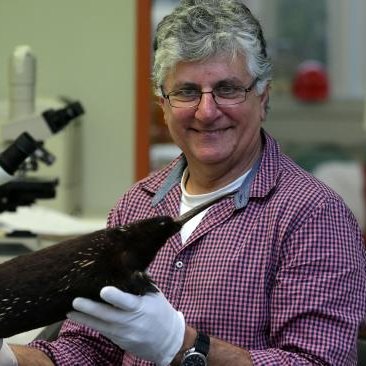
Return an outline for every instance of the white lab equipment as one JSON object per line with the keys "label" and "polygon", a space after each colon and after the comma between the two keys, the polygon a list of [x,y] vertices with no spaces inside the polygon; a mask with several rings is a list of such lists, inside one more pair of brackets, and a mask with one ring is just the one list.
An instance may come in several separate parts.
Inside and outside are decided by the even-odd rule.
{"label": "white lab equipment", "polygon": [[[41,201],[43,205],[68,213],[74,213],[80,211],[80,196],[79,192],[81,181],[81,175],[79,165],[81,160],[80,135],[80,123],[73,123],[64,130],[68,123],[84,113],[84,109],[80,103],[69,98],[40,97],[36,95],[37,60],[35,55],[30,46],[26,45],[20,45],[15,48],[10,57],[8,72],[8,97],[6,102],[0,100],[0,118],[1,148],[5,148],[24,132],[28,132],[35,140],[46,142],[47,148],[56,158],[52,166],[41,165],[34,171],[27,172],[27,176],[31,178],[37,178],[41,177],[47,180],[58,178],[57,195],[50,199]],[[57,133],[57,138],[52,137]]]}
{"label": "white lab equipment", "polygon": [[9,104],[9,120],[15,120],[22,117],[28,117],[35,113],[35,96],[36,74],[36,59],[31,49],[28,45],[21,45],[16,47],[10,59],[9,66],[9,96],[8,100]]}

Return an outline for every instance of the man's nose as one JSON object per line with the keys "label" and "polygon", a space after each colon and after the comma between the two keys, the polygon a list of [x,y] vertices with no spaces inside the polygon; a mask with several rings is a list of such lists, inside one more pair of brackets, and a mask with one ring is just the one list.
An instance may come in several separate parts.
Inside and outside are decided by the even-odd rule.
{"label": "man's nose", "polygon": [[196,110],[196,117],[201,120],[206,121],[204,120],[209,120],[216,117],[220,112],[220,111],[215,101],[214,96],[212,91],[208,91],[206,92],[202,92],[202,94],[200,102]]}

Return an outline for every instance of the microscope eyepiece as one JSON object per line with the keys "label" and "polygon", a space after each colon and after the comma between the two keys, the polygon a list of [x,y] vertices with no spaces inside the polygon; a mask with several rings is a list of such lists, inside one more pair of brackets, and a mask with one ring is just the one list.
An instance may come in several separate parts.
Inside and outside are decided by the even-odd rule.
{"label": "microscope eyepiece", "polygon": [[45,119],[49,127],[53,133],[56,133],[62,129],[72,120],[83,114],[84,114],[84,110],[82,106],[79,102],[72,102],[65,107],[61,109],[57,110],[49,109],[42,113],[43,118]]}
{"label": "microscope eyepiece", "polygon": [[26,158],[32,154],[39,146],[38,141],[34,140],[32,136],[26,132],[24,132],[15,139],[12,144],[5,149],[0,155],[0,167],[4,170],[11,175],[16,171]]}

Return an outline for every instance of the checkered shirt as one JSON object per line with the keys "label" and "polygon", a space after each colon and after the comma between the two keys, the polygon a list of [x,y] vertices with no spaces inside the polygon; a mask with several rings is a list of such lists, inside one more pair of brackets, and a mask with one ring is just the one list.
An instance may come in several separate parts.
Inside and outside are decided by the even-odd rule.
{"label": "checkered shirt", "polygon": [[[361,233],[353,215],[337,194],[299,167],[281,152],[277,143],[263,131],[265,142],[261,163],[250,189],[249,200],[243,208],[235,198],[227,198],[212,207],[183,246],[179,233],[174,235],[159,252],[149,269],[151,275],[175,309],[182,311],[188,324],[212,336],[249,350],[254,366],[289,365],[356,365],[356,342],[359,324],[365,316],[366,296],[366,258]],[[113,227],[153,215],[178,215],[181,192],[179,183],[184,159],[180,157],[164,169],[135,184],[118,202],[109,215],[108,224]],[[68,366],[110,365],[143,366],[152,364],[121,350],[96,332],[66,320],[58,340],[53,342],[37,341],[31,345],[46,352],[57,365]]]}

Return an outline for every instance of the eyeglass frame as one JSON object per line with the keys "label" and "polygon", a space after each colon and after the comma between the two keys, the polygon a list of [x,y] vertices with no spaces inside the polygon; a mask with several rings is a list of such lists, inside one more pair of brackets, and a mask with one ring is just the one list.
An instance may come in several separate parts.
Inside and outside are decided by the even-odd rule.
{"label": "eyeglass frame", "polygon": [[207,92],[200,91],[200,96],[197,104],[190,106],[182,106],[180,107],[172,105],[170,99],[170,94],[177,91],[178,90],[173,90],[165,95],[163,88],[162,84],[160,87],[162,95],[163,98],[168,100],[169,105],[173,108],[194,108],[198,107],[201,102],[203,93],[204,94],[211,94],[214,101],[216,105],[221,106],[232,106],[240,104],[245,102],[247,97],[247,93],[251,92],[256,84],[259,80],[259,79],[257,76],[247,88],[242,88],[245,93],[244,95],[244,99],[241,101],[231,104],[222,104],[217,102],[216,100],[216,96],[213,89],[210,91],[205,91]]}

